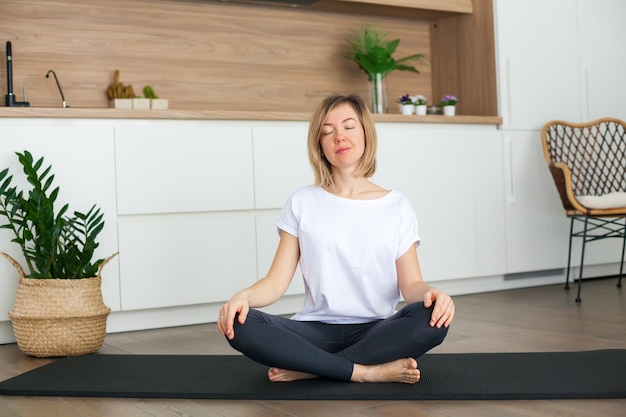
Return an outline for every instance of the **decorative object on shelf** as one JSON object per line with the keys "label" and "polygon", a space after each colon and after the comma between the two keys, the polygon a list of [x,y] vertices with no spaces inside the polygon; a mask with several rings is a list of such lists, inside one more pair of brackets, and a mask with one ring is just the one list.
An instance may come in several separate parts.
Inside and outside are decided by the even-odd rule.
{"label": "decorative object on shelf", "polygon": [[413,97],[413,101],[415,104],[415,111],[416,115],[426,115],[427,113],[427,99],[425,96],[421,95],[415,95],[417,96]]}
{"label": "decorative object on shelf", "polygon": [[35,161],[28,151],[16,153],[31,188],[26,194],[11,185],[12,179],[8,169],[0,170],[0,215],[7,220],[0,228],[11,230],[15,236],[12,241],[20,246],[28,271],[27,275],[20,264],[7,254],[2,253],[19,272],[19,281],[15,304],[9,314],[19,349],[29,355],[40,357],[72,356],[96,352],[102,346],[106,332],[106,322],[110,309],[104,304],[101,291],[101,270],[116,254],[106,259],[93,260],[95,251],[99,245],[95,240],[104,227],[103,214],[95,205],[85,214],[75,211],[72,217],[67,216],[69,205],[65,205],[55,213],[54,204],[59,192],[59,187],[52,189],[54,175],[50,174],[51,166],[42,169],[44,158]]}
{"label": "decorative object on shelf", "polygon": [[132,108],[135,109],[146,110],[150,110],[151,106],[151,100],[148,98],[140,97],[136,97],[132,99]]}
{"label": "decorative object on shelf", "polygon": [[455,110],[458,100],[455,96],[448,94],[446,94],[441,100],[439,104],[439,105],[443,110],[443,114],[447,116],[454,116],[455,114]]}
{"label": "decorative object on shelf", "polygon": [[393,56],[401,39],[387,40],[388,34],[369,25],[366,25],[353,31],[347,40],[352,52],[348,57],[357,64],[367,75],[370,83],[371,109],[372,113],[384,113],[387,109],[387,103],[384,79],[391,71],[397,70],[420,73],[416,67],[407,64],[412,61],[420,61],[424,59],[424,55],[418,53],[395,60]]}
{"label": "decorative object on shelf", "polygon": [[125,85],[119,81],[120,72],[117,69],[114,74],[114,80],[112,84],[108,87],[107,92],[107,97],[109,98],[111,107],[119,109],[133,109],[133,103],[132,99],[136,98],[132,85]]}
{"label": "decorative object on shelf", "polygon": [[412,99],[408,93],[398,98],[400,113],[404,115],[410,115],[414,113],[415,109],[415,105]]}
{"label": "decorative object on shelf", "polygon": [[155,93],[152,87],[148,85],[144,87],[143,91],[146,98],[150,99],[150,108],[154,110],[168,110],[168,99],[163,99],[158,97]]}

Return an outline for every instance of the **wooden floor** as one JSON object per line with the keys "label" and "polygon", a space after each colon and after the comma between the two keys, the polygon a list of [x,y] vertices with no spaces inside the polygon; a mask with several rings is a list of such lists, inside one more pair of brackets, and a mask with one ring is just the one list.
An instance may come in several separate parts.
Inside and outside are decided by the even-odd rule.
{"label": "wooden floor", "polygon": [[[575,290],[565,291],[561,285],[455,297],[457,315],[446,341],[432,352],[496,352],[567,351],[615,348],[626,349],[626,315],[625,288],[616,289],[616,278],[584,281],[582,304],[575,303]],[[0,396],[0,417],[94,417],[98,416],[151,417],[235,416],[300,417],[305,416],[328,417],[461,416],[468,417],[573,416],[622,417],[626,415],[626,399],[604,400],[434,401],[256,401],[76,398]],[[101,354],[235,354],[212,325],[204,325],[107,335]],[[0,381],[47,363],[49,359],[36,359],[23,355],[15,345],[0,345]]]}

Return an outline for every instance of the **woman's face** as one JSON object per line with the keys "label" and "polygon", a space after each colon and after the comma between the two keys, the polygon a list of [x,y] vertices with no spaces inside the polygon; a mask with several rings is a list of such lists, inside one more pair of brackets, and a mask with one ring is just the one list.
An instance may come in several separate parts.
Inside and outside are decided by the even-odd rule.
{"label": "woman's face", "polygon": [[350,104],[344,103],[330,111],[322,127],[320,142],[323,154],[333,167],[342,169],[350,167],[356,167],[360,161],[365,151],[365,137],[364,130],[358,118],[358,115]]}

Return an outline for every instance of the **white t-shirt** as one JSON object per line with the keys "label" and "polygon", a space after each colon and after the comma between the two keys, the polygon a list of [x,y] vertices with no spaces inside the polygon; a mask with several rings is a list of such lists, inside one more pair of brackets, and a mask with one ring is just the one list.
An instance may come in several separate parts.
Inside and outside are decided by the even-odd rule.
{"label": "white t-shirt", "polygon": [[416,216],[409,199],[401,193],[393,190],[383,197],[372,200],[357,200],[338,197],[320,187],[306,186],[293,193],[285,204],[277,224],[278,228],[298,238],[300,247],[300,267],[305,281],[305,299],[302,311],[292,317],[296,320],[332,323],[364,323],[389,317],[396,312],[395,308],[400,299],[395,261],[408,250],[413,243],[420,244]]}

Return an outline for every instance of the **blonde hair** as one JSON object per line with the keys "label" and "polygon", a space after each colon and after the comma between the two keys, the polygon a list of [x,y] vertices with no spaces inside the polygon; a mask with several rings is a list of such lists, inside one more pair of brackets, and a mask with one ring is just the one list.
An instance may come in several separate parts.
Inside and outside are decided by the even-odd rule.
{"label": "blonde hair", "polygon": [[356,95],[331,95],[322,101],[318,107],[314,112],[309,124],[308,139],[308,151],[309,161],[314,172],[316,186],[332,186],[333,182],[331,165],[322,152],[320,141],[322,134],[322,129],[328,115],[333,110],[339,106],[345,104],[349,104],[355,111],[359,121],[364,130],[365,150],[355,174],[358,177],[362,176],[368,178],[374,175],[376,168],[377,136],[375,126],[367,106],[361,97]]}

